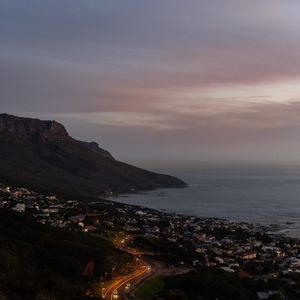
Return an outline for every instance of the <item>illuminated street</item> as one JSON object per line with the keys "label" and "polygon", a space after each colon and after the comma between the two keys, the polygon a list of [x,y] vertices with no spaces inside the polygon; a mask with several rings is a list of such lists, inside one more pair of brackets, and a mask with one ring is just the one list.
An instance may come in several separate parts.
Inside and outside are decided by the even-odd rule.
{"label": "illuminated street", "polygon": [[[104,299],[106,300],[119,299],[125,299],[126,297],[126,293],[127,293],[138,283],[147,277],[150,276],[151,272],[148,268],[147,266],[141,266],[136,272],[121,279],[115,281],[108,287],[106,289],[104,293]],[[128,288],[128,283],[130,284],[130,288]],[[117,290],[117,295],[116,293]]]}

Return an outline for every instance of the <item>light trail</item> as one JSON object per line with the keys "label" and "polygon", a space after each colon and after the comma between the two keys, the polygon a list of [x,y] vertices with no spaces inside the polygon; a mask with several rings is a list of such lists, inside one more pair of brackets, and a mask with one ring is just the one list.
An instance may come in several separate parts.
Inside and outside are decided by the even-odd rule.
{"label": "light trail", "polygon": [[136,281],[140,278],[141,278],[147,273],[148,269],[147,267],[143,267],[141,270],[123,279],[119,280],[112,284],[108,287],[104,294],[104,299],[107,300],[114,300],[113,293],[115,290],[119,290],[123,285],[125,290],[125,285],[130,282],[136,280]]}

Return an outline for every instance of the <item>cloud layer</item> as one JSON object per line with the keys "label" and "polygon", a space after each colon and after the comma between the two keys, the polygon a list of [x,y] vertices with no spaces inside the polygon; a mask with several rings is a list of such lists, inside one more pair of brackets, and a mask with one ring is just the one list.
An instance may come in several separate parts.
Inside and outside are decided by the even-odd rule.
{"label": "cloud layer", "polygon": [[11,113],[57,119],[66,122],[74,136],[102,141],[116,153],[124,157],[173,157],[177,159],[188,156],[194,159],[263,159],[267,158],[288,160],[297,159],[300,148],[298,140],[300,113],[299,107],[300,95],[300,39],[299,0],[257,0],[230,0],[219,3],[207,0],[125,1],[36,0],[20,1],[3,0],[0,5],[0,85],[2,110]]}

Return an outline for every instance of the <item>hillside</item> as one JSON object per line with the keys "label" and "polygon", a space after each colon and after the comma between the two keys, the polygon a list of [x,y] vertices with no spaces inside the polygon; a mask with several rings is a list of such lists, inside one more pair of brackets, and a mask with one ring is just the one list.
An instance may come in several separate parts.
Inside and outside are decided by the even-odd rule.
{"label": "hillside", "polygon": [[100,148],[96,142],[90,143],[74,140],[67,132],[63,125],[55,121],[43,121],[36,119],[22,118],[0,113],[0,181],[5,183],[21,185],[37,190],[60,193],[70,195],[97,196],[109,192],[129,192],[139,190],[146,190],[165,187],[181,187],[185,186],[184,182],[174,177],[150,172],[115,160],[109,152]]}
{"label": "hillside", "polygon": [[[106,272],[111,272],[113,266],[117,266],[116,272],[122,272],[128,267],[126,263],[133,262],[133,258],[129,255],[116,249],[112,243],[99,237],[96,238],[84,233],[68,231],[39,224],[32,217],[7,210],[0,209],[0,299],[19,300],[39,300],[62,299],[66,300],[81,299],[83,295],[92,281],[104,276]],[[84,274],[87,264],[91,260],[94,266],[93,271],[87,279]]]}

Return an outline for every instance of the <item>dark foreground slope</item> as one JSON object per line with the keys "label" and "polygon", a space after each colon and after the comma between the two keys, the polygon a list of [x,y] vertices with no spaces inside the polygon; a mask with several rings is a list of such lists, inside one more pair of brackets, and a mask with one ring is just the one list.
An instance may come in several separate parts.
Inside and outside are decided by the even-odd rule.
{"label": "dark foreground slope", "polygon": [[[73,232],[38,224],[32,217],[10,211],[0,209],[0,299],[19,300],[81,299],[88,288],[90,282],[104,276],[106,272],[110,273],[113,266],[117,266],[118,272],[122,272],[126,268],[128,263],[133,261],[132,257],[125,253],[118,250],[108,241],[104,240],[99,237],[95,238],[83,233],[77,232]],[[94,267],[91,274],[86,278],[83,274],[89,261],[93,261]]]}
{"label": "dark foreground slope", "polygon": [[106,192],[128,192],[136,190],[145,190],[164,187],[183,187],[185,183],[174,177],[150,172],[115,160],[110,153],[98,147],[97,143],[89,143],[76,140],[69,136],[64,126],[54,121],[42,121],[37,119],[21,118],[5,114],[0,114],[0,181],[5,183],[22,185],[36,190],[49,191],[65,194],[93,196],[97,196]]}

